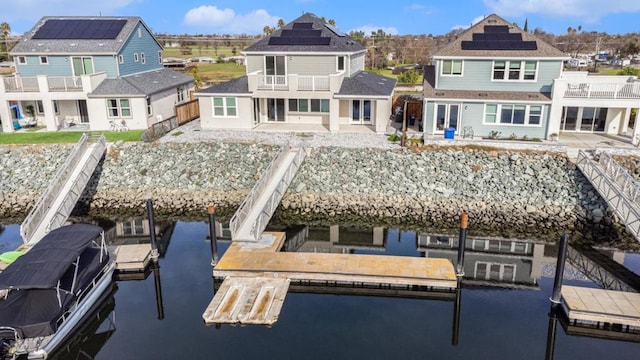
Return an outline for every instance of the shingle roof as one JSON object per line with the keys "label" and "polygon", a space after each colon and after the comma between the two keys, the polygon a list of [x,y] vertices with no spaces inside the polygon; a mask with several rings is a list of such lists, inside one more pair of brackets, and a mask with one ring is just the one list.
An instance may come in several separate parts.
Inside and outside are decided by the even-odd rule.
{"label": "shingle roof", "polygon": [[208,88],[203,89],[198,93],[221,94],[249,94],[248,83],[248,76],[244,76],[229,81],[217,84]]}
{"label": "shingle roof", "polygon": [[[306,13],[301,16],[270,35],[265,37],[244,50],[245,53],[256,52],[332,52],[345,53],[360,52],[367,49],[349,36],[334,28],[335,31],[321,19],[310,13]],[[292,31],[294,28],[294,24],[306,24],[312,24],[311,29],[320,30],[320,37],[330,38],[327,45],[282,45],[270,44],[270,39],[274,37],[281,37],[284,31]]]}
{"label": "shingle roof", "polygon": [[350,77],[345,77],[342,83],[340,90],[336,95],[341,96],[388,96],[392,95],[397,81],[395,79],[363,71],[359,71]]}
{"label": "shingle roof", "polygon": [[[58,17],[50,16],[41,18],[32,29],[25,33],[22,40],[16,44],[10,53],[13,55],[24,55],[45,53],[50,55],[59,54],[117,54],[136,27],[139,22],[146,26],[140,17],[125,17],[121,16],[115,17],[109,17],[103,16],[99,17],[71,16]],[[32,39],[38,29],[48,20],[126,20],[125,24],[118,35],[113,39]]]}
{"label": "shingle roof", "polygon": [[[532,57],[541,58],[539,57],[568,58],[562,51],[543,41],[531,34],[522,30],[515,25],[494,14],[488,16],[459,35],[457,39],[445,45],[434,52],[432,56],[437,57],[516,57],[521,58]],[[537,46],[537,50],[462,50],[462,41],[469,41],[473,40],[473,34],[483,34],[486,25],[493,26],[499,25],[508,26],[510,33],[521,33],[523,41],[535,41]]]}
{"label": "shingle roof", "polygon": [[502,101],[551,102],[551,94],[542,92],[527,92],[505,91],[464,90],[443,90],[434,88],[435,80],[435,73],[431,67],[425,67],[425,76],[423,84],[424,88],[423,94],[425,99],[453,99],[476,100],[484,102],[491,101]]}
{"label": "shingle roof", "polygon": [[113,79],[105,79],[88,97],[100,97],[125,95],[134,96],[147,96],[182,85],[188,84],[194,81],[192,77],[167,69],[160,69]]}

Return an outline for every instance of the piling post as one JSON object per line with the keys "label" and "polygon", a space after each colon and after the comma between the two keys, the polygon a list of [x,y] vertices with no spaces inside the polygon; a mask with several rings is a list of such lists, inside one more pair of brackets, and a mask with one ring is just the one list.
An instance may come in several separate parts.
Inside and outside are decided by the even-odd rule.
{"label": "piling post", "polygon": [[148,216],[149,229],[150,233],[151,251],[151,258],[154,262],[158,262],[159,255],[157,247],[155,228],[154,217],[153,203],[152,199],[147,199],[146,203]]}
{"label": "piling post", "polygon": [[554,356],[555,348],[555,344],[557,329],[557,325],[558,317],[557,313],[558,309],[556,308],[560,305],[552,303],[550,311],[548,315],[549,318],[547,335],[547,339],[545,355],[545,360],[553,360]]}
{"label": "piling post", "polygon": [[466,212],[462,212],[460,219],[460,228],[458,250],[457,257],[456,272],[456,276],[460,277],[464,276],[464,255],[465,251],[467,230],[468,220],[468,215]]}
{"label": "piling post", "polygon": [[462,279],[459,277],[457,281],[456,294],[454,305],[453,319],[452,334],[452,340],[451,342],[452,346],[457,346],[459,341],[460,318],[461,302]]}
{"label": "piling post", "polygon": [[162,291],[161,287],[160,272],[159,264],[155,262],[152,266],[152,270],[154,275],[154,283],[156,299],[157,311],[159,321],[160,320],[164,319],[164,311]]}
{"label": "piling post", "polygon": [[218,261],[217,243],[217,239],[215,227],[215,206],[209,206],[208,209],[209,234],[210,238],[211,256],[212,258],[211,265],[215,267]]}
{"label": "piling post", "polygon": [[559,304],[561,297],[561,291],[563,280],[564,269],[567,255],[568,238],[569,238],[567,234],[563,234],[560,239],[560,242],[558,250],[556,269],[555,277],[552,296],[550,299],[551,302],[555,304]]}

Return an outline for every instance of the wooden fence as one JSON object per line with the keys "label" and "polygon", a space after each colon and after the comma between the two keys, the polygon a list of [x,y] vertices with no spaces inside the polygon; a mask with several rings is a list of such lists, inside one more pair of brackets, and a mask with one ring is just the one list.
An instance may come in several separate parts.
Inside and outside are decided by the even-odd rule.
{"label": "wooden fence", "polygon": [[177,119],[178,126],[183,125],[191,121],[196,119],[200,117],[199,108],[199,101],[197,99],[184,103],[175,106],[175,112]]}

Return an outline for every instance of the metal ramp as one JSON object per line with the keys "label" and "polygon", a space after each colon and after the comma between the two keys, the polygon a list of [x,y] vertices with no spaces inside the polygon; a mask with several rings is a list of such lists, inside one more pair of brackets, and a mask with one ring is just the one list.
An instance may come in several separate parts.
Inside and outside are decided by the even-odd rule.
{"label": "metal ramp", "polygon": [[628,292],[640,292],[640,276],[636,274],[599,251],[591,248],[577,248],[569,245],[567,249],[567,260],[578,270],[603,289]]}
{"label": "metal ramp", "polygon": [[297,172],[306,155],[304,149],[292,149],[286,145],[272,162],[267,170],[256,183],[230,221],[230,227],[233,241],[244,241],[257,242],[279,204],[291,181]]}
{"label": "metal ramp", "polygon": [[21,225],[21,235],[26,245],[31,246],[36,243],[49,232],[61,226],[65,223],[76,204],[104,153],[106,148],[105,135],[90,136],[85,133],[74,147],[69,156],[50,184]]}
{"label": "metal ramp", "polygon": [[640,186],[626,170],[615,162],[608,153],[601,153],[598,162],[591,159],[582,149],[578,154],[577,163],[578,167],[609,205],[621,219],[627,228],[639,242],[640,240]]}

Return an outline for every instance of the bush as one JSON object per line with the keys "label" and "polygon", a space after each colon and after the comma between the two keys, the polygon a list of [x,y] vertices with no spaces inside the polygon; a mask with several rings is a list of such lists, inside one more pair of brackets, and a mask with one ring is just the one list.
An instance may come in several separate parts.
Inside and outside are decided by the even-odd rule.
{"label": "bush", "polygon": [[164,127],[159,127],[155,132],[155,137],[153,130],[150,128],[145,130],[142,135],[141,137],[141,141],[146,142],[151,142],[157,139],[158,139],[167,133],[169,131]]}
{"label": "bush", "polygon": [[420,74],[414,69],[408,69],[410,70],[403,71],[398,77],[398,82],[403,83],[408,83],[413,84],[419,81]]}
{"label": "bush", "polygon": [[396,133],[392,134],[388,137],[388,141],[395,142],[399,141],[400,139],[400,138]]}

